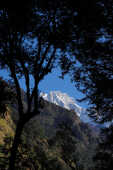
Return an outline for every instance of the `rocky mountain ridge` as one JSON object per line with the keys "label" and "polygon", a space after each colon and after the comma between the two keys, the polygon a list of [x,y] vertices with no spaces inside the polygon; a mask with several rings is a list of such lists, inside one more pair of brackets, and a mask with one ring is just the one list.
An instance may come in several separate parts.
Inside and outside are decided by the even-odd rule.
{"label": "rocky mountain ridge", "polygon": [[69,96],[65,93],[63,93],[59,91],[51,91],[51,92],[47,94],[48,93],[45,93],[41,92],[40,95],[43,99],[50,102],[62,107],[66,109],[75,111],[77,115],[80,119],[82,121],[86,123],[93,124],[93,125],[95,124],[92,119],[88,116],[88,113],[85,108],[83,108],[79,106],[74,98]]}

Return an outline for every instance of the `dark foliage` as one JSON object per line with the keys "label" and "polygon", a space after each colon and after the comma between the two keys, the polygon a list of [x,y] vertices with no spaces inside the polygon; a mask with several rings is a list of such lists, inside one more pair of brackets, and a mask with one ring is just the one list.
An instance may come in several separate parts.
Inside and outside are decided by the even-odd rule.
{"label": "dark foliage", "polygon": [[[51,72],[56,65],[56,61],[60,59],[61,67],[64,71],[63,74],[68,72],[73,68],[73,64],[75,64],[75,55],[77,60],[82,63],[84,69],[75,69],[74,80],[79,82],[79,78],[81,78],[78,73],[81,73],[81,75],[87,75],[82,77],[82,81],[86,88],[84,91],[87,92],[87,97],[91,98],[90,93],[95,91],[88,91],[90,85],[85,82],[89,82],[92,86],[92,82],[87,77],[88,81],[84,81],[89,73],[90,72],[92,77],[96,67],[96,72],[100,73],[101,77],[106,76],[105,72],[101,72],[100,68],[97,72],[97,67],[93,66],[95,62],[92,62],[92,58],[98,57],[99,56],[104,57],[102,48],[105,44],[101,47],[98,48],[97,39],[103,35],[102,29],[104,29],[104,33],[107,32],[106,35],[111,35],[112,30],[111,23],[112,5],[110,0],[106,4],[106,1],[94,0],[90,2],[89,0],[84,1],[84,2],[80,0],[75,3],[71,1],[64,1],[60,2],[59,0],[55,1],[55,3],[52,1],[44,1],[30,0],[28,1],[13,1],[13,3],[4,3],[0,8],[0,64],[1,68],[7,68],[10,76],[13,80],[15,84],[18,105],[19,119],[14,140],[10,162],[10,170],[14,170],[14,164],[16,157],[17,149],[19,145],[20,139],[21,134],[24,126],[30,119],[40,113],[39,105],[40,105],[38,94],[38,84],[47,74]],[[25,81],[27,97],[27,111],[24,110],[23,105],[19,80],[20,77],[24,77]],[[111,40],[107,43],[105,52],[109,59],[111,53],[107,53],[108,49],[112,50],[112,42]],[[33,91],[30,87],[30,76],[32,76],[34,80],[34,84]],[[107,70],[110,68],[104,59],[100,60],[105,62],[104,64]],[[91,72],[89,71],[89,62],[91,66],[90,68]],[[110,75],[107,79],[111,79]]]}
{"label": "dark foliage", "polygon": [[102,130],[101,135],[102,135],[101,139],[99,143],[99,146],[97,148],[97,152],[95,156],[94,157],[94,161],[96,164],[95,168],[99,170],[105,170],[112,169],[113,165],[113,155],[112,157],[113,153],[113,125],[112,125],[108,128],[106,128]]}
{"label": "dark foliage", "polygon": [[8,104],[14,103],[15,101],[15,99],[16,95],[12,86],[7,83],[6,84],[6,80],[5,82],[1,77],[0,79],[0,116],[3,117],[5,116],[5,111],[6,113]]}
{"label": "dark foliage", "polygon": [[[64,70],[62,74],[63,77],[66,73],[70,73],[72,77],[72,81],[75,82],[75,86],[86,96],[78,101],[89,101],[90,107],[89,111],[92,118],[96,121],[103,123],[107,122],[111,123],[113,119],[113,31],[112,26],[113,6],[113,2],[111,0],[107,1],[95,1],[98,5],[98,11],[94,12],[95,6],[88,11],[92,10],[93,15],[87,15],[90,17],[85,17],[84,20],[85,25],[88,31],[86,32],[85,30],[80,32],[84,37],[79,39],[79,44],[77,44],[77,48],[75,50],[76,58],[78,62],[75,63],[68,58],[66,65],[61,62],[61,68]],[[100,146],[97,150],[99,151],[94,159],[98,162],[96,169],[102,170],[104,169],[109,170],[107,169],[112,169],[112,164],[113,146],[112,148],[113,143],[112,138],[113,130],[112,125],[104,131],[102,129],[102,135],[104,136],[103,141],[100,142]],[[89,4],[85,3],[84,8],[89,5]],[[100,19],[99,14],[104,18]],[[73,68],[72,66],[73,63]],[[70,67],[71,64],[71,69]]]}

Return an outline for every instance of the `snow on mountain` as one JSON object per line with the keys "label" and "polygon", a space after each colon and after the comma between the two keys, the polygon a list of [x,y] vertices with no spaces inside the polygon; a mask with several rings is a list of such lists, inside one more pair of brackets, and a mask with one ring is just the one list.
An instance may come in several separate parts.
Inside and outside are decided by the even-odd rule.
{"label": "snow on mountain", "polygon": [[59,91],[51,91],[49,94],[45,93],[41,93],[40,96],[44,97],[42,98],[50,102],[60,106],[69,110],[74,110],[76,113],[80,118],[83,122],[92,123],[92,121],[87,114],[86,109],[83,108],[79,106],[76,102],[74,98],[70,97],[65,93],[63,93]]}

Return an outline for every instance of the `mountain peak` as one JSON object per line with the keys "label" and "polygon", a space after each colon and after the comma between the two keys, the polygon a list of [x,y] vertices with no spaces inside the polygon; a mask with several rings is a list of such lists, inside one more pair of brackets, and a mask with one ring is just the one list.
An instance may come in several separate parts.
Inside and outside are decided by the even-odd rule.
{"label": "mountain peak", "polygon": [[90,117],[89,117],[87,112],[85,108],[80,107],[76,102],[76,100],[72,97],[68,96],[68,94],[64,93],[63,93],[60,91],[50,91],[48,94],[46,93],[41,92],[40,95],[42,98],[43,96],[43,99],[48,101],[52,103],[62,107],[66,109],[75,111],[75,112],[77,115],[83,122],[91,124],[95,124]]}
{"label": "mountain peak", "polygon": [[80,117],[81,111],[83,110],[82,106],[81,108],[78,104],[77,105],[75,99],[71,97],[70,97],[65,93],[63,93],[59,91],[52,91],[48,94],[44,93],[41,93],[41,96],[46,100],[50,102],[60,106],[69,110],[74,110],[79,117]]}

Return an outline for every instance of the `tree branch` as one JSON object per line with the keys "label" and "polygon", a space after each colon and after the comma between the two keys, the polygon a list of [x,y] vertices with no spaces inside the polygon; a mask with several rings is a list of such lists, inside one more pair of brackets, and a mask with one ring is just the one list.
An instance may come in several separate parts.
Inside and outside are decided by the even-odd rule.
{"label": "tree branch", "polygon": [[24,113],[23,114],[24,110],[23,112],[23,106],[21,94],[21,89],[17,78],[16,75],[15,71],[14,66],[13,67],[10,63],[9,67],[11,72],[11,75],[15,83],[17,95],[18,107],[18,109],[20,117],[22,117]]}
{"label": "tree branch", "polygon": [[[29,112],[31,108],[30,95],[30,86],[29,75],[29,71],[25,65],[24,60],[24,56],[27,57],[25,56],[26,54],[27,53],[24,54],[24,50],[22,49],[21,44],[23,34],[21,34],[19,38],[19,42],[17,41],[15,42],[16,44],[15,43],[17,53],[18,55],[18,57],[17,57],[20,63],[23,70],[23,72],[26,84],[27,94],[27,104],[28,108],[27,108]],[[18,37],[17,33],[16,32],[16,37]],[[18,45],[17,43],[18,42]]]}
{"label": "tree branch", "polygon": [[16,88],[17,96],[18,106],[19,116],[22,117],[24,113],[23,105],[22,101],[21,90],[19,82],[17,76],[16,77],[15,62],[13,60],[13,55],[14,57],[13,51],[13,47],[11,46],[14,42],[13,40],[12,42],[11,34],[9,34],[9,41],[10,45],[9,52],[6,50],[5,50],[6,52],[7,58],[8,56],[8,60],[7,64],[9,68],[11,73],[11,77],[13,78]]}
{"label": "tree branch", "polygon": [[38,67],[38,73],[39,73],[41,69],[45,59],[51,45],[51,43],[49,43],[43,55],[40,63]]}
{"label": "tree branch", "polygon": [[31,108],[30,95],[30,85],[29,76],[29,72],[27,68],[26,68],[24,63],[20,58],[20,62],[23,69],[25,79],[27,91],[27,100],[28,110],[29,112]]}
{"label": "tree branch", "polygon": [[[49,43],[48,46],[45,51],[39,65],[38,64],[38,69],[36,66],[34,69],[35,74],[34,77],[35,83],[34,88],[31,95],[30,99],[31,103],[33,99],[33,96],[35,96],[35,103],[37,99],[36,98],[38,97],[37,91],[39,80],[40,82],[39,77],[40,76],[38,76],[42,68],[43,63],[45,59],[49,49],[51,45],[51,43]],[[40,50],[38,53],[41,52]],[[40,49],[41,51],[41,48]],[[37,97],[36,96],[37,94]]]}
{"label": "tree branch", "polygon": [[54,50],[50,58],[49,59],[48,63],[47,64],[43,70],[41,75],[39,77],[39,81],[43,79],[45,75],[47,75],[49,71],[50,73],[52,61],[55,57],[56,49],[55,47]]}

